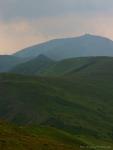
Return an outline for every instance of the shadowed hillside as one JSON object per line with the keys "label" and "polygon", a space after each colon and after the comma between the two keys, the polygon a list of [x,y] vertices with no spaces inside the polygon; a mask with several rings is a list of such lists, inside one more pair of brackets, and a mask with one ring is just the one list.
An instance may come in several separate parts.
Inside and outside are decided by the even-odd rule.
{"label": "shadowed hillside", "polygon": [[35,124],[46,125],[54,127],[70,133],[74,135],[89,137],[90,136],[99,140],[106,141],[111,141],[113,137],[112,134],[113,124],[112,107],[113,103],[112,99],[113,95],[113,84],[111,79],[109,77],[105,82],[104,78],[98,79],[100,78],[94,78],[90,79],[90,80],[79,75],[72,78],[67,77],[63,78],[45,78],[20,76],[16,75],[4,74],[0,74],[0,103],[1,101],[0,110],[0,118],[20,124]]}
{"label": "shadowed hillside", "polygon": [[11,55],[0,55],[0,72],[7,72],[12,68],[18,64],[21,64],[19,63],[26,61],[21,58],[16,57]]}
{"label": "shadowed hillside", "polygon": [[40,56],[27,62],[16,66],[11,70],[9,71],[11,72],[19,74],[34,75],[46,76],[51,77],[69,76],[73,77],[79,74],[79,76],[86,76],[91,75],[92,77],[100,74],[101,77],[103,77],[107,75],[112,76],[113,64],[113,57],[82,57],[76,58],[66,59],[59,61],[53,61],[45,56],[43,56],[43,60]]}
{"label": "shadowed hillside", "polygon": [[43,55],[39,55],[39,56],[31,60],[24,63],[22,63],[16,66],[9,71],[15,73],[20,74],[18,73],[29,75],[34,75],[41,74],[45,69],[46,71],[46,67],[47,68],[55,63],[56,62]]}

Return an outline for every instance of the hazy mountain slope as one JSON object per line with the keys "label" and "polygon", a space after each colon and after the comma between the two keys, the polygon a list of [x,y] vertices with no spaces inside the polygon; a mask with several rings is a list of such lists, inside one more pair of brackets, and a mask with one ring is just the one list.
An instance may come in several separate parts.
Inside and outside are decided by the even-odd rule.
{"label": "hazy mountain slope", "polygon": [[15,66],[20,63],[24,61],[23,59],[10,55],[0,55],[0,72],[7,72],[8,71]]}
{"label": "hazy mountain slope", "polygon": [[112,110],[113,103],[112,98],[113,100],[113,79],[106,77],[106,81],[105,78],[99,78],[85,79],[80,75],[73,78],[41,78],[31,77],[12,75],[8,75],[2,74],[0,77],[0,118],[6,119],[20,124],[32,124],[32,123],[52,126],[56,128],[64,130],[73,134],[88,136],[91,136],[100,140],[108,140],[112,139],[113,119],[113,108]]}
{"label": "hazy mountain slope", "polygon": [[37,56],[41,54],[45,54],[48,50],[52,50],[57,47],[56,46],[56,45],[60,47],[62,44],[62,39],[61,41],[59,40],[52,40],[44,43],[29,47],[15,53],[14,55],[20,57],[28,57],[30,59]]}
{"label": "hazy mountain slope", "polygon": [[41,74],[41,71],[42,73],[45,69],[54,64],[54,61],[43,55],[40,55],[35,58],[31,60],[24,63],[20,63],[22,64],[16,66],[9,71],[11,72],[19,74],[34,75]]}
{"label": "hazy mountain slope", "polygon": [[48,42],[44,43],[31,47],[25,49],[18,52],[14,54],[15,56],[24,57],[34,57],[40,54],[43,54],[53,59],[61,59],[73,57],[79,57],[96,56],[113,56],[113,41],[112,41],[108,39],[103,37],[86,34],[86,35],[74,38],[69,38],[53,40]]}

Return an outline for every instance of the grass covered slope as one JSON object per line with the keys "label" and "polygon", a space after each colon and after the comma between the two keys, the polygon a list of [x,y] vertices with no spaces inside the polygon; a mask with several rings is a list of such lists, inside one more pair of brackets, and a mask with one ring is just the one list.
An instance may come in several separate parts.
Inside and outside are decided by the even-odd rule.
{"label": "grass covered slope", "polygon": [[15,122],[17,124],[28,125],[37,124],[42,126],[46,126],[56,128],[69,133],[74,137],[75,135],[84,141],[86,141],[85,143],[91,144],[95,143],[101,145],[108,143],[105,145],[112,145],[113,135],[113,58],[109,57],[92,57],[88,58],[81,58],[64,60],[57,63],[53,65],[55,67],[48,67],[48,71],[43,69],[43,77],[29,76],[18,75],[12,74],[0,74],[0,118],[5,119],[9,121]]}
{"label": "grass covered slope", "polygon": [[36,75],[52,77],[69,76],[75,76],[79,74],[80,77],[82,74],[88,76],[88,74],[92,74],[91,76],[98,74],[103,77],[105,73],[106,76],[106,73],[110,75],[112,74],[113,64],[113,58],[111,57],[84,57],[76,58],[66,59],[59,61],[54,61],[43,55],[41,55],[36,58],[26,62],[19,65],[18,65],[9,71],[17,74],[32,75]]}
{"label": "grass covered slope", "polygon": [[[0,149],[3,150],[80,150],[80,146],[84,146],[87,144],[85,144],[79,140],[67,133],[53,128],[45,127],[18,127],[14,125],[1,121],[0,122]],[[84,149],[86,150],[86,148]]]}
{"label": "grass covered slope", "polygon": [[39,56],[24,63],[22,63],[16,66],[9,71],[15,73],[19,74],[32,75],[42,74],[40,73],[43,72],[47,68],[55,63],[54,61],[43,55],[39,55]]}
{"label": "grass covered slope", "polygon": [[70,73],[74,70],[79,70],[81,67],[81,69],[85,67],[86,66],[87,68],[87,66],[92,64],[92,61],[93,57],[89,58],[91,57],[87,58],[89,57],[84,58],[85,57],[81,58],[77,58],[65,59],[58,62],[50,66],[41,73],[41,75],[46,76],[52,76],[50,77],[55,76],[62,76],[66,74]]}
{"label": "grass covered slope", "polygon": [[113,138],[113,108],[112,110],[113,102],[113,82],[110,78],[107,80],[96,78],[98,79],[87,80],[87,78],[80,77],[80,76],[72,78],[66,77],[68,78],[45,78],[33,77],[5,74],[1,74],[0,77],[0,118],[6,119],[13,122],[20,124],[35,124],[46,125],[54,127],[70,133],[74,135],[82,136],[83,135],[86,137],[92,137],[99,140],[106,141],[111,141]]}
{"label": "grass covered slope", "polygon": [[73,76],[71,75],[75,76],[79,74],[80,75],[78,76],[87,75],[92,73],[92,77],[95,73],[95,75],[100,73],[103,78],[104,74],[106,75],[106,73],[110,75],[112,74],[113,57],[79,57],[81,58],[77,58],[65,59],[54,64],[49,67],[42,72],[41,75],[46,76],[58,76],[56,77],[63,76]]}

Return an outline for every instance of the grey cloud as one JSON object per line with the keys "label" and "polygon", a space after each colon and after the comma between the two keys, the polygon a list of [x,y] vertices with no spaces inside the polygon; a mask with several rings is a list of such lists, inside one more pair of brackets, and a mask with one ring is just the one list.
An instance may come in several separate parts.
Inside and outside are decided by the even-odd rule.
{"label": "grey cloud", "polygon": [[78,13],[84,15],[92,15],[92,13],[99,13],[99,12],[103,13],[112,12],[113,5],[113,1],[111,0],[72,0],[3,0],[5,1],[0,0],[0,19],[5,20],[12,20],[22,18],[31,19],[37,19],[43,17],[50,17],[62,15],[72,13]]}

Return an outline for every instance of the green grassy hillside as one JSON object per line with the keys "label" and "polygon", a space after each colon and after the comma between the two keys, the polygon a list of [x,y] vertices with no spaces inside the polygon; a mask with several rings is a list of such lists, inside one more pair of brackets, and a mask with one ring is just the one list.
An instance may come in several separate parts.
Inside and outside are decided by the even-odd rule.
{"label": "green grassy hillside", "polygon": [[36,126],[38,125],[32,126],[18,126],[4,121],[0,121],[0,149],[3,150],[82,150],[80,149],[89,150],[94,150],[95,148],[98,150],[99,150],[103,147],[105,149],[112,149],[113,145],[112,142],[100,140],[90,136],[90,137],[81,136],[73,135],[69,133],[63,131],[52,127],[42,126]]}
{"label": "green grassy hillside", "polygon": [[43,71],[41,74],[41,75],[46,76],[62,76],[71,72],[74,70],[75,72],[75,70],[79,70],[79,69],[92,64],[92,59],[94,58],[90,58],[86,57],[87,58],[76,58],[66,59],[58,62],[50,66],[44,70]]}
{"label": "green grassy hillside", "polygon": [[[92,76],[98,74],[103,77],[106,73],[110,75],[111,75],[112,66],[113,62],[113,58],[111,57],[86,57],[76,58],[66,59],[59,61],[56,62],[46,57],[46,56],[41,55],[36,58],[32,60],[26,62],[19,65],[18,65],[9,71],[11,72],[19,74],[32,75],[36,75],[52,77],[67,76],[74,76],[79,74],[80,77],[82,74],[88,76],[88,74],[92,74]],[[110,67],[111,69],[111,70],[109,69]]]}
{"label": "green grassy hillside", "polygon": [[[53,128],[45,127],[19,127],[12,124],[1,121],[0,122],[0,150],[80,150],[81,145],[82,146],[86,147],[86,144],[85,144],[73,136],[67,133]],[[86,148],[84,149],[86,150]]]}
{"label": "green grassy hillside", "polygon": [[24,63],[22,63],[18,65],[13,68],[11,68],[10,72],[16,73],[19,74],[30,75],[34,75],[41,74],[41,72],[43,72],[47,68],[55,63],[54,61],[43,55],[39,55],[39,56]]}
{"label": "green grassy hillside", "polygon": [[20,125],[35,125],[46,126],[62,130],[63,132],[67,132],[78,139],[80,139],[86,143],[93,145],[94,144],[112,146],[113,134],[113,70],[113,58],[109,57],[93,57],[89,58],[83,58],[71,59],[65,60],[58,62],[47,69],[43,70],[42,77],[27,76],[11,74],[0,74],[0,118],[9,121],[13,122]]}
{"label": "green grassy hillside", "polygon": [[1,74],[0,77],[0,118],[20,124],[35,124],[46,125],[60,129],[69,133],[75,135],[82,137],[83,135],[86,137],[92,137],[101,141],[108,141],[110,142],[113,138],[113,108],[112,110],[113,103],[112,99],[113,95],[113,85],[112,81],[97,80],[99,81],[93,80],[92,81],[78,77],[74,78],[45,78],[22,76],[6,74]]}
{"label": "green grassy hillside", "polygon": [[41,74],[41,75],[48,76],[68,76],[66,75],[71,76],[73,75],[74,76],[79,74],[79,76],[84,75],[92,74],[92,75],[96,74],[95,75],[100,73],[102,77],[107,73],[107,74],[111,75],[112,71],[111,73],[113,67],[112,66],[113,62],[113,58],[111,57],[82,57],[84,58],[80,57],[82,58],[76,58],[66,59],[58,62],[50,66],[44,70],[43,71]]}

